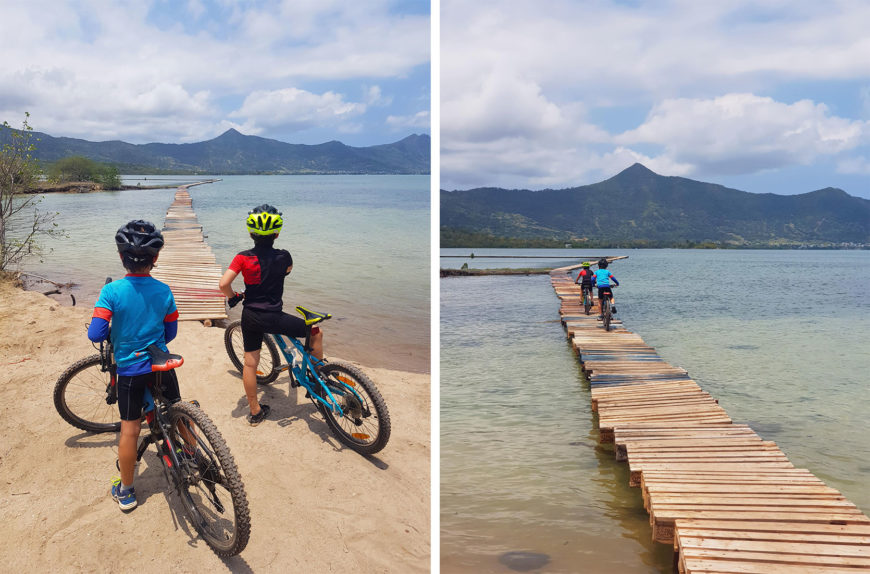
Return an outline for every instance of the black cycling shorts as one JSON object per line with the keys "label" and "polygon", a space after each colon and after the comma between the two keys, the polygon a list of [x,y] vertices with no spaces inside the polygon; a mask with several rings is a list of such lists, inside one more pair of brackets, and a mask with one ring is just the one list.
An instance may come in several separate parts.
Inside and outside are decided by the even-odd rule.
{"label": "black cycling shorts", "polygon": [[612,297],[612,290],[610,286],[606,286],[608,287],[598,287],[598,296],[599,300],[603,300],[603,295],[608,295]]}
{"label": "black cycling shorts", "polygon": [[[145,390],[149,384],[155,383],[157,373],[152,372],[139,375],[130,376],[124,375],[118,375],[117,379],[118,401],[119,412],[122,420],[133,421],[141,418],[144,401]],[[161,384],[164,396],[170,404],[180,400],[178,380],[174,370],[162,372]]]}
{"label": "black cycling shorts", "polygon": [[279,334],[302,339],[306,334],[306,327],[305,322],[302,318],[289,315],[283,312],[265,311],[254,310],[246,307],[242,311],[241,322],[244,349],[246,353],[261,349],[264,333]]}

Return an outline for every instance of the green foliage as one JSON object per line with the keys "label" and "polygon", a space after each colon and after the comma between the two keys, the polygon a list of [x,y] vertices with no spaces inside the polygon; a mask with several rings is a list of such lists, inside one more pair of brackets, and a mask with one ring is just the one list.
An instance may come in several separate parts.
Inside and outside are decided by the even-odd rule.
{"label": "green foliage", "polygon": [[105,189],[121,189],[121,183],[120,174],[117,167],[111,165],[99,163],[82,156],[71,156],[59,160],[49,167],[49,176],[51,180],[59,183],[87,181],[98,183]]}
{"label": "green foliage", "polygon": [[10,270],[29,256],[40,256],[41,250],[38,240],[43,236],[59,236],[63,235],[54,222],[55,214],[41,214],[37,208],[39,196],[27,193],[40,178],[41,172],[38,162],[34,159],[35,145],[32,141],[33,135],[29,120],[29,113],[25,113],[25,117],[21,130],[12,129],[5,120],[0,127],[0,141],[4,142],[0,151],[0,272]]}

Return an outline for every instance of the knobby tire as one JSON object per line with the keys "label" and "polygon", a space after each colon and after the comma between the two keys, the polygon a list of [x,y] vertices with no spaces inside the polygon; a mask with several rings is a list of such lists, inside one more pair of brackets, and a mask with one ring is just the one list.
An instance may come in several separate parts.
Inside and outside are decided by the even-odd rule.
{"label": "knobby tire", "polygon": [[611,327],[611,321],[612,317],[611,306],[610,298],[605,296],[605,299],[602,304],[603,306],[603,320],[604,326],[606,331],[610,331]]}
{"label": "knobby tire", "polygon": [[[365,455],[377,453],[385,447],[391,434],[391,423],[389,413],[385,402],[374,383],[359,368],[347,363],[337,361],[328,363],[322,368],[322,377],[345,412],[345,416],[341,417],[319,401],[315,401],[330,428],[339,440],[353,450]],[[356,396],[343,388],[341,382],[351,385],[363,399],[362,405]]]}
{"label": "knobby tire", "polygon": [[[224,558],[237,555],[246,547],[250,534],[250,513],[243,484],[234,460],[222,436],[208,416],[198,406],[185,402],[177,402],[169,407],[169,418],[173,442],[178,446],[185,444],[177,426],[180,422],[187,425],[197,439],[198,446],[194,462],[184,462],[185,467],[176,469],[179,493],[191,524],[217,555]],[[233,517],[228,517],[231,509]]]}
{"label": "knobby tire", "polygon": [[[276,344],[270,336],[264,336],[263,343],[260,353],[260,361],[258,365],[256,379],[258,384],[268,384],[274,381],[279,375],[280,355]],[[227,326],[224,337],[226,350],[234,366],[242,373],[244,366],[244,351],[240,321],[236,321]]]}
{"label": "knobby tire", "polygon": [[121,426],[119,410],[116,401],[111,404],[106,403],[108,385],[110,381],[110,373],[101,371],[100,354],[95,354],[78,361],[66,369],[57,380],[53,393],[55,407],[62,418],[74,427],[93,433],[118,432]]}

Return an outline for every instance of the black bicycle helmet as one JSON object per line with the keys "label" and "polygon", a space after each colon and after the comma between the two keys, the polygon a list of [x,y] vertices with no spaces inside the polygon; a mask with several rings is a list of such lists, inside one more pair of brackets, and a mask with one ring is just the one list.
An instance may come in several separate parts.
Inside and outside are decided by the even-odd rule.
{"label": "black bicycle helmet", "polygon": [[608,262],[606,258],[601,258],[598,262],[598,267],[601,269],[606,269],[608,266]]}
{"label": "black bicycle helmet", "polygon": [[118,251],[127,259],[134,263],[141,263],[150,262],[157,255],[164,245],[164,240],[160,231],[150,222],[141,220],[134,220],[129,222],[117,231],[115,238]]}

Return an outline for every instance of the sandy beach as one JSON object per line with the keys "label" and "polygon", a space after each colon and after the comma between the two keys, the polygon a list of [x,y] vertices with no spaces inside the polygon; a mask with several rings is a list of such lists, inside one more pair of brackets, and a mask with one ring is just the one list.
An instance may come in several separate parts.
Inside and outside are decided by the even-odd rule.
{"label": "sandy beach", "polygon": [[[137,467],[135,484],[140,507],[124,515],[109,495],[110,478],[116,475],[117,434],[88,435],[63,421],[53,406],[52,391],[58,376],[72,363],[95,352],[85,334],[92,308],[62,304],[39,293],[24,291],[0,280],[0,520],[4,524],[0,558],[5,571],[42,570],[69,572],[133,572],[150,566],[180,572],[429,572],[430,560],[430,375],[360,367],[376,382],[390,409],[393,436],[385,449],[369,459],[341,446],[304,394],[290,388],[286,376],[262,389],[261,400],[273,408],[268,421],[251,428],[244,419],[247,410],[240,377],[226,356],[222,329],[184,321],[169,349],[186,357],[178,373],[183,399],[197,398],[227,441],[243,479],[252,517],[251,541],[240,556],[221,561],[183,520],[181,502],[170,490],[153,446]],[[327,347],[327,357],[341,359],[341,350]]]}

